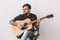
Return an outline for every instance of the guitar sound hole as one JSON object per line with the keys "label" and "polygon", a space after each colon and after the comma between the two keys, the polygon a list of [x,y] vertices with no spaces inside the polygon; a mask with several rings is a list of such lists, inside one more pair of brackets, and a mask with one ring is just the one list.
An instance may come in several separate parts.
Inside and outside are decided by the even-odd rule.
{"label": "guitar sound hole", "polygon": [[27,26],[27,23],[24,23],[24,26]]}
{"label": "guitar sound hole", "polygon": [[24,25],[22,29],[22,30],[27,29],[27,23],[24,23]]}

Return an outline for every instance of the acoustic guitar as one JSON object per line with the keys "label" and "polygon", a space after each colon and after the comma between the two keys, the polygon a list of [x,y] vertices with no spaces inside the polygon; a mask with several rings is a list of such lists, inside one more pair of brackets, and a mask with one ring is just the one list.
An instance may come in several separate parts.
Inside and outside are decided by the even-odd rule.
{"label": "acoustic guitar", "polygon": [[17,22],[21,25],[19,27],[17,26],[13,26],[12,29],[15,36],[23,35],[21,34],[25,31],[21,29],[24,27],[26,28],[31,27],[32,27],[32,23],[37,22],[35,21],[41,20],[47,18],[52,18],[53,16],[53,14],[49,14],[51,15],[48,15],[38,19],[38,20],[31,21],[29,18],[27,18],[23,20],[19,20],[15,21]]}

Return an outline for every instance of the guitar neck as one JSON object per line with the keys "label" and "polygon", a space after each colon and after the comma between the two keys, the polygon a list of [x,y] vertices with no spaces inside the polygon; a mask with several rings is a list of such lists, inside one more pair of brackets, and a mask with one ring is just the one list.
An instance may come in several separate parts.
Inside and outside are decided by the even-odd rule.
{"label": "guitar neck", "polygon": [[32,21],[31,23],[37,22],[38,20],[42,20],[46,18],[47,17],[44,17],[40,18],[37,20]]}
{"label": "guitar neck", "polygon": [[35,20],[31,22],[30,23],[38,22],[36,21],[41,20],[42,20],[46,18],[50,18],[54,17],[53,14],[49,14],[51,15],[48,15],[38,19],[39,20]]}

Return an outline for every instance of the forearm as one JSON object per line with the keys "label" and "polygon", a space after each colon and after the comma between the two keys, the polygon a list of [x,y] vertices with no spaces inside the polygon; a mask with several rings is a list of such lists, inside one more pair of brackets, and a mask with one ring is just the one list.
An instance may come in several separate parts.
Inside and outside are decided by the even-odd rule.
{"label": "forearm", "polygon": [[17,23],[12,20],[8,22],[12,25],[17,26]]}

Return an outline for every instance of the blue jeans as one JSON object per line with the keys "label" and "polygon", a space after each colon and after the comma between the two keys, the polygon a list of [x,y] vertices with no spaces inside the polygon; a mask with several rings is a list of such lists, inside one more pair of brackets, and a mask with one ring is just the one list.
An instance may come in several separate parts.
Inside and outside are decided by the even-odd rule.
{"label": "blue jeans", "polygon": [[29,36],[30,37],[29,35],[31,32],[32,31],[24,30],[24,34],[22,36],[20,40],[30,40]]}

